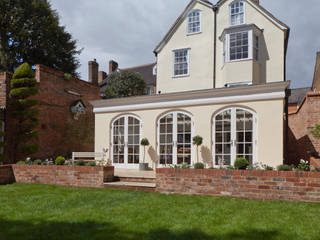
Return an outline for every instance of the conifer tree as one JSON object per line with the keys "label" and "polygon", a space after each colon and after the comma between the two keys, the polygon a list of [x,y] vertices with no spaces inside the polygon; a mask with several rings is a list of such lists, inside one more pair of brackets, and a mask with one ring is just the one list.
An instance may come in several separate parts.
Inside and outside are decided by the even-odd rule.
{"label": "conifer tree", "polygon": [[23,158],[25,159],[29,155],[34,153],[38,151],[38,146],[29,142],[38,135],[34,129],[39,123],[37,118],[39,111],[34,107],[39,103],[35,100],[29,98],[37,94],[38,90],[36,86],[37,83],[34,77],[34,72],[30,67],[28,63],[23,63],[15,72],[11,81],[11,90],[9,96],[10,112],[9,110],[10,117],[15,124],[14,132],[14,136],[12,136],[13,142],[14,151],[12,155],[14,159],[12,160],[15,162]]}

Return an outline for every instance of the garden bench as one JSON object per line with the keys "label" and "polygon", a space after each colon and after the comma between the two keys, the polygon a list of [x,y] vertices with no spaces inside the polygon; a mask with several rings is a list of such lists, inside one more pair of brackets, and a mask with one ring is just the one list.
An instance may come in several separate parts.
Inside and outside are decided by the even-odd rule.
{"label": "garden bench", "polygon": [[72,163],[74,163],[78,158],[78,160],[80,159],[86,161],[86,162],[95,161],[98,163],[104,163],[105,159],[105,153],[95,152],[72,152]]}

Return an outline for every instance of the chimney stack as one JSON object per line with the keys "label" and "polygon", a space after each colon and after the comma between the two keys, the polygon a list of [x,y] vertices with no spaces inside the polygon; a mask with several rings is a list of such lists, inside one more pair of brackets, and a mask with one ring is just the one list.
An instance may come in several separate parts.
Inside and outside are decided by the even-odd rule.
{"label": "chimney stack", "polygon": [[114,71],[118,69],[118,63],[112,60],[110,60],[109,63],[109,74],[113,73]]}
{"label": "chimney stack", "polygon": [[259,0],[250,0],[253,2],[258,5],[259,5]]}
{"label": "chimney stack", "polygon": [[89,75],[88,81],[93,84],[98,85],[98,71],[99,65],[96,61],[96,59],[92,60],[94,61],[89,61],[88,64],[89,71],[88,75]]}
{"label": "chimney stack", "polygon": [[99,71],[98,78],[98,84],[102,83],[102,82],[106,77],[107,79],[107,73],[103,71]]}

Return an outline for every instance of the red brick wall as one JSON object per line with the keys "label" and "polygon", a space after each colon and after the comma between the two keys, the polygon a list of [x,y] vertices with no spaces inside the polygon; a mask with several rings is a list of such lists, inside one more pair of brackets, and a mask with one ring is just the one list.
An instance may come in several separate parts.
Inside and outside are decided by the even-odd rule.
{"label": "red brick wall", "polygon": [[198,195],[206,195],[243,198],[266,200],[306,201],[307,202],[320,202],[320,173],[312,172],[291,172],[265,171],[217,170],[206,169],[202,170],[188,169],[157,169],[156,180],[157,185],[156,190],[162,193],[187,194]]}
{"label": "red brick wall", "polygon": [[6,108],[7,102],[7,88],[9,81],[11,77],[11,75],[5,72],[1,72],[0,75],[0,108]]}
{"label": "red brick wall", "polygon": [[104,181],[112,181],[114,172],[114,167],[104,167],[96,166],[98,167],[78,166],[55,166],[57,165],[50,166],[28,165],[12,165],[13,170],[16,182],[23,183],[34,183],[55,185],[75,187],[87,187],[100,188],[104,186]]}
{"label": "red brick wall", "polygon": [[[37,130],[39,135],[37,142],[39,146],[39,152],[34,155],[34,157],[43,159],[60,155],[70,154],[71,152],[94,151],[94,116],[92,112],[92,107],[88,101],[93,100],[100,99],[100,90],[98,86],[73,77],[70,81],[64,79],[64,73],[42,65],[36,65],[36,78],[39,83],[38,87],[39,91],[34,98],[38,100],[40,113],[39,117],[40,125]],[[73,115],[70,111],[70,107],[71,103],[81,99],[85,105],[87,114],[80,116],[79,120],[75,120]],[[8,159],[12,159],[12,153],[14,149],[13,145],[14,137],[8,141]],[[67,92],[70,91],[81,94],[81,96],[74,95]],[[25,156],[20,156],[19,159],[24,160]],[[12,131],[14,131],[14,126],[11,126]],[[12,132],[9,135],[14,136]]]}
{"label": "red brick wall", "polygon": [[15,180],[13,172],[11,165],[3,165],[1,166],[0,167],[0,185],[7,184],[9,184],[15,182]]}
{"label": "red brick wall", "polygon": [[294,113],[289,114],[289,137],[288,152],[288,156],[287,163],[299,164],[300,159],[309,160],[310,155],[309,152],[320,152],[320,141],[314,138],[310,132],[315,125],[320,123],[320,92],[308,92],[305,100],[298,110]]}

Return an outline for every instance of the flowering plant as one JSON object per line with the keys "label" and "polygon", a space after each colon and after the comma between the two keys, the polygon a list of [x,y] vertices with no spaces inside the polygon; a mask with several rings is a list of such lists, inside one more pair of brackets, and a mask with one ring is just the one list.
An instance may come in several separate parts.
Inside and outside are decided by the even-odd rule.
{"label": "flowering plant", "polygon": [[309,162],[302,159],[301,159],[299,164],[297,170],[302,171],[310,171],[310,167]]}

